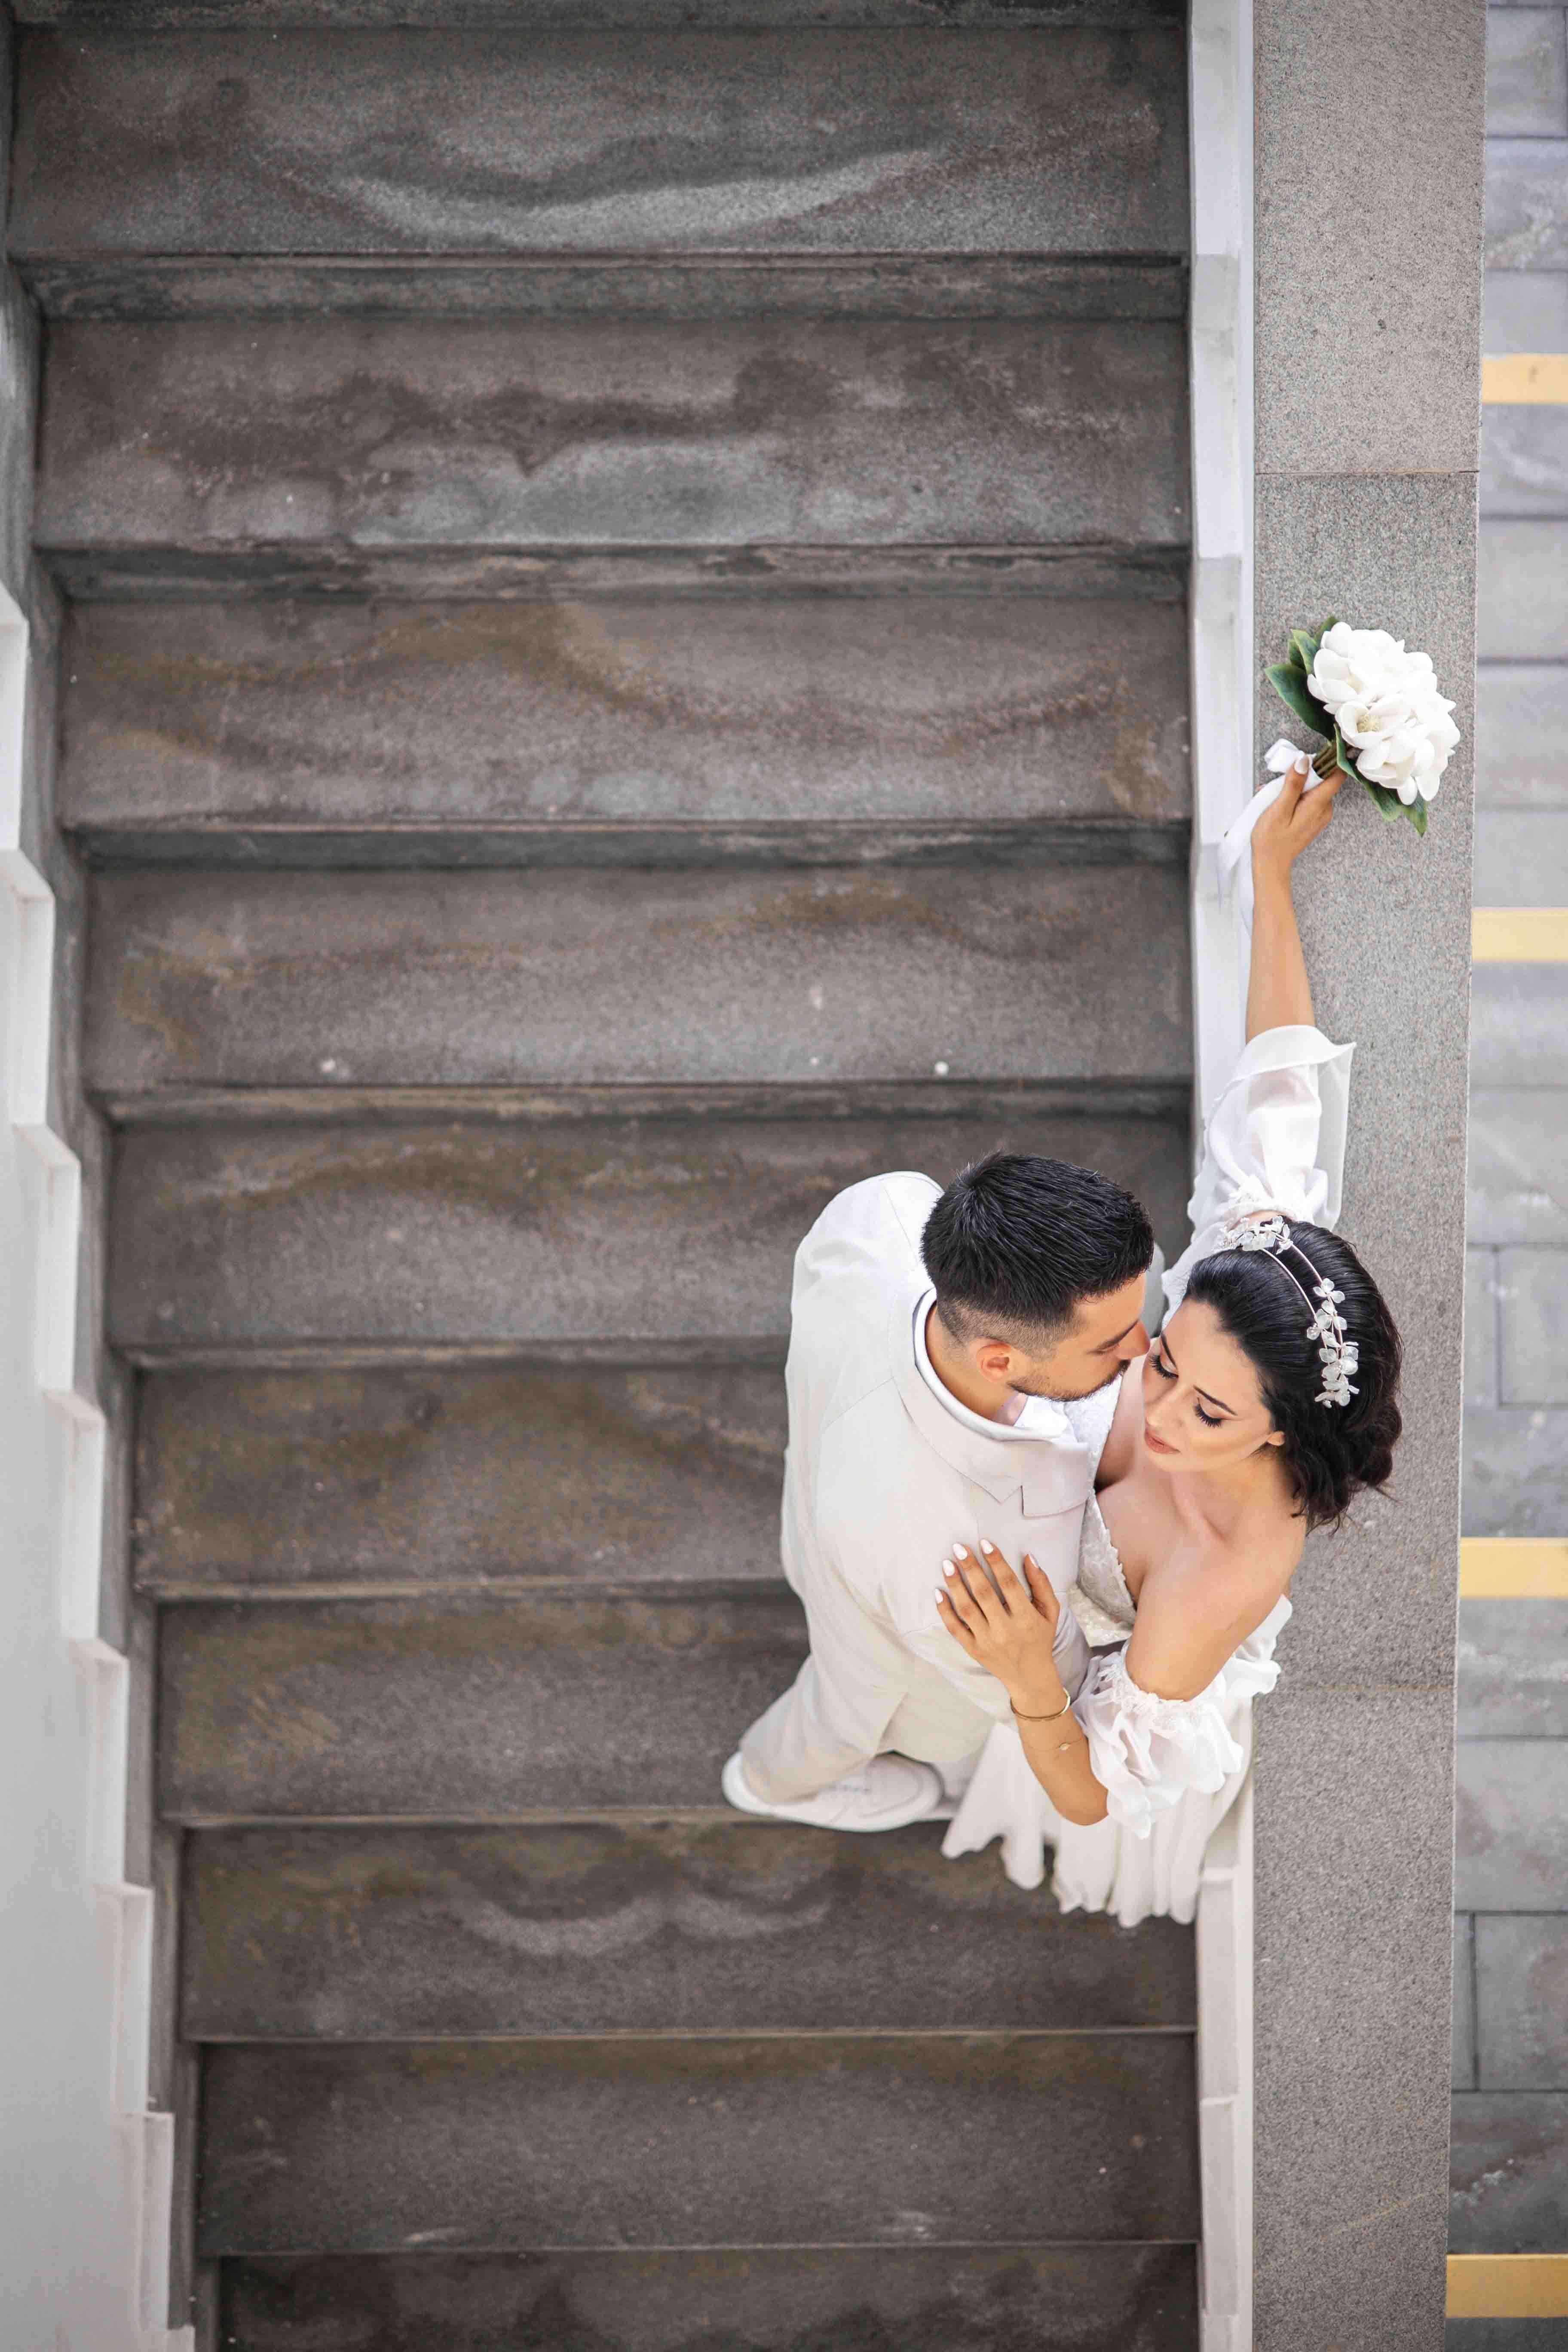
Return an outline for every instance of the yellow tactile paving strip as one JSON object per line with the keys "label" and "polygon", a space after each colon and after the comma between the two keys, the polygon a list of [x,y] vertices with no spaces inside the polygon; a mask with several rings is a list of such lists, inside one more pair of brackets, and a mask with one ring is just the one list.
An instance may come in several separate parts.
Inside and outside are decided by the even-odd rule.
{"label": "yellow tactile paving strip", "polygon": [[1450,2318],[1491,2318],[1568,2316],[1568,2254],[1474,2254],[1447,2256],[1447,2315]]}
{"label": "yellow tactile paving strip", "polygon": [[1568,354],[1520,354],[1482,358],[1482,402],[1488,404],[1557,404],[1568,403]]}
{"label": "yellow tactile paving strip", "polygon": [[1460,1548],[1460,1593],[1468,1598],[1568,1599],[1568,1538],[1464,1538]]}
{"label": "yellow tactile paving strip", "polygon": [[1472,915],[1472,959],[1474,962],[1568,962],[1568,908],[1475,908]]}

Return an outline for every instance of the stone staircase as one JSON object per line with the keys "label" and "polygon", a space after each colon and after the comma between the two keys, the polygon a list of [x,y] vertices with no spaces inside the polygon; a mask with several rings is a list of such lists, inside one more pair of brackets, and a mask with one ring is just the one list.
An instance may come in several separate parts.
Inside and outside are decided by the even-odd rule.
{"label": "stone staircase", "polygon": [[179,2027],[201,2336],[243,2352],[1180,2352],[1198,2341],[1192,1937],[1167,1921],[1128,1934],[1008,1887],[994,1853],[947,1865],[935,1828],[858,1842],[740,1820],[718,1798],[721,1760],[805,1653],[775,1549],[790,1254],[837,1188],[889,1166],[946,1175],[999,1139],[1105,1166],[1144,1194],[1167,1247],[1179,1239],[1188,1149],[1184,41],[1174,7],[544,0],[536,7],[33,0],[20,37],[10,251],[47,320],[35,538],[68,604],[61,688],[62,820],[93,869],[85,1068],[117,1135],[109,1244],[110,1338],[136,1371],[135,1575],[157,1618],[157,1802],[177,1872]]}

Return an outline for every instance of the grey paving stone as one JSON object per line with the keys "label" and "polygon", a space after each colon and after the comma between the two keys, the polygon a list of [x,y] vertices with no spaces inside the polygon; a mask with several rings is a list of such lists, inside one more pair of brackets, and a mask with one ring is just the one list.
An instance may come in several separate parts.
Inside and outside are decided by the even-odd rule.
{"label": "grey paving stone", "polygon": [[780,1371],[734,1363],[681,1369],[654,1364],[574,1370],[501,1365],[158,1374],[143,1378],[137,1409],[135,1560],[138,1584],[158,1591],[345,1586],[374,1589],[548,1578],[678,1582],[776,1577],[785,1409]]}
{"label": "grey paving stone", "polygon": [[[1568,1601],[1465,1598],[1459,1603],[1458,1728],[1461,1740],[1482,1738],[1568,1741]],[[1554,1528],[1513,1531],[1560,1535],[1568,1520],[1559,1517]]]}
{"label": "grey paving stone", "polygon": [[1474,1921],[1472,1916],[1460,1914],[1455,1916],[1453,1950],[1452,2065],[1452,2088],[1456,2091],[1476,2088],[1476,2013],[1474,1964]]}
{"label": "grey paving stone", "polygon": [[1568,137],[1568,45],[1564,38],[1564,11],[1559,6],[1489,7],[1487,14],[1487,68],[1486,124],[1489,137]]}
{"label": "grey paving stone", "polygon": [[1482,1916],[1475,1921],[1476,1954],[1478,2087],[1484,2090],[1568,2091],[1568,1916]]}
{"label": "grey paving stone", "polygon": [[1503,2319],[1447,2320],[1443,2352],[1563,2352],[1563,2321],[1553,2318],[1538,2319]]}
{"label": "grey paving stone", "polygon": [[190,1088],[800,1084],[1105,1076],[1172,1080],[1190,1065],[1186,876],[1173,866],[942,867],[314,874],[124,873],[98,880],[88,1051],[89,1085],[118,1100]]}
{"label": "grey paving stone", "polygon": [[1483,659],[1560,663],[1568,660],[1568,521],[1491,520],[1482,523],[1478,546],[1478,655]]}
{"label": "grey paving stone", "polygon": [[499,2347],[593,2347],[593,2352],[692,2352],[693,2343],[759,2352],[1020,2352],[1048,2345],[1077,2352],[1198,2352],[1194,2249],[1112,2243],[1073,2247],[756,2250],[703,2252],[240,2259],[224,2263],[221,2339],[252,2352],[496,2352]]}
{"label": "grey paving stone", "polygon": [[1555,1538],[1568,1528],[1568,1410],[1529,1407],[1494,1409],[1468,1403],[1464,1418],[1463,1534]]}
{"label": "grey paving stone", "polygon": [[1568,514],[1568,409],[1545,404],[1489,403],[1482,408],[1480,510],[1484,517],[1561,517]]}
{"label": "grey paving stone", "polygon": [[1130,1935],[1105,1915],[1061,1914],[1047,1889],[1026,1895],[1004,1878],[994,1849],[955,1864],[941,1857],[942,1823],[864,1838],[829,1836],[786,1823],[698,1818],[494,1830],[270,1829],[195,1833],[186,1841],[182,1924],[182,2031],[194,2039],[405,2039],[623,2031],[1175,2027],[1195,2022],[1193,1933],[1167,1918]]}
{"label": "grey paving stone", "polygon": [[1541,1249],[1502,1251],[1499,1262],[1499,1297],[1500,1311],[1500,1401],[1506,1405],[1549,1405],[1568,1403],[1568,1250]]}
{"label": "grey paving stone", "polygon": [[1568,352],[1568,271],[1530,271],[1487,269],[1484,281],[1482,349],[1487,354],[1501,354]]}
{"label": "grey paving stone", "polygon": [[1557,907],[1568,905],[1568,810],[1515,810],[1479,811],[1475,829],[1475,902],[1478,907]]}
{"label": "grey paving stone", "polygon": [[1187,239],[1184,47],[1175,30],[977,32],[937,43],[877,30],[772,32],[451,32],[435,44],[419,31],[278,30],[68,38],[33,33],[22,44],[10,246],[14,253],[410,253],[574,249],[1184,252]]}
{"label": "grey paving stone", "polygon": [[1568,1743],[1555,1738],[1460,1738],[1457,1751],[1456,1907],[1467,1911],[1549,1912],[1562,1909],[1568,1886]]}
{"label": "grey paving stone", "polygon": [[967,1160],[1003,1142],[1106,1170],[1144,1198],[1169,1259],[1179,1247],[1190,1174],[1184,1119],[1007,1116],[991,1118],[585,1119],[248,1128],[220,1125],[130,1130],[120,1141],[111,1215],[110,1327],[117,1344],[134,1349],[303,1343],[542,1345],[566,1354],[592,1346],[623,1362],[635,1338],[679,1346],[729,1339],[777,1343],[785,1333],[793,1253],[822,1208],[844,1186],[890,1168],[927,1167],[943,1183]]}
{"label": "grey paving stone", "polygon": [[1464,1343],[1464,1392],[1466,1408],[1496,1404],[1498,1392],[1497,1284],[1496,1252],[1469,1248],[1466,1255],[1465,1331]]}
{"label": "grey paving stone", "polygon": [[941,544],[1183,543],[1187,536],[1184,339],[1180,326],[1018,322],[534,322],[526,333],[479,320],[374,322],[340,320],[58,326],[49,340],[34,533],[45,551],[103,546],[163,560],[226,548],[244,564],[270,546],[296,551],[331,573],[341,547],[389,551],[784,546],[867,549]]}
{"label": "grey paving stone", "polygon": [[1185,614],[1178,603],[942,597],[767,598],[421,605],[284,601],[170,609],[158,604],[75,607],[67,654],[62,786],[68,826],[99,856],[185,855],[197,863],[318,856],[353,865],[427,856],[448,866],[474,856],[604,859],[783,854],[860,856],[991,839],[1021,855],[1030,828],[1058,823],[1178,827],[1189,817]]}
{"label": "grey paving stone", "polygon": [[1482,2092],[1455,2095],[1453,2102],[1449,2246],[1453,2252],[1560,2252],[1568,2243],[1568,2095],[1537,2092]]}
{"label": "grey paving stone", "polygon": [[1478,807],[1568,807],[1568,666],[1552,663],[1517,664],[1504,660],[1479,664],[1477,680],[1476,755]]}
{"label": "grey paving stone", "polygon": [[1496,1092],[1568,1088],[1568,965],[1478,964],[1472,979],[1470,1068],[1472,1087]]}
{"label": "grey paving stone", "polygon": [[1468,1232],[1472,1244],[1552,1249],[1568,1242],[1568,1095],[1560,1090],[1475,1088],[1470,1093]]}
{"label": "grey paving stone", "polygon": [[439,2240],[441,2250],[908,2243],[919,2231],[961,2243],[1036,2242],[1043,2221],[1064,2240],[1194,2238],[1198,2225],[1191,2037],[1051,2034],[599,2041],[208,2049],[203,2074],[206,2153],[198,2233],[204,2253],[397,2251]]}
{"label": "grey paving stone", "polygon": [[1550,271],[1568,268],[1568,173],[1563,173],[1563,145],[1552,138],[1488,139],[1486,149],[1486,261],[1489,268]]}

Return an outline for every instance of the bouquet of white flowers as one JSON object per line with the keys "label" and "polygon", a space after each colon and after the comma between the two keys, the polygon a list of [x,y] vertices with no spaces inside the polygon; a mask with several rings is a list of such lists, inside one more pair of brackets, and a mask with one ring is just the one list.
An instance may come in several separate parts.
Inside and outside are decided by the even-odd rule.
{"label": "bouquet of white flowers", "polygon": [[1431,658],[1379,629],[1358,629],[1331,617],[1318,631],[1291,630],[1289,660],[1269,667],[1266,674],[1283,701],[1313,731],[1329,739],[1312,763],[1321,777],[1337,766],[1361,781],[1386,820],[1406,815],[1421,836],[1427,831],[1427,811],[1459,733],[1450,716],[1454,705],[1439,694]]}

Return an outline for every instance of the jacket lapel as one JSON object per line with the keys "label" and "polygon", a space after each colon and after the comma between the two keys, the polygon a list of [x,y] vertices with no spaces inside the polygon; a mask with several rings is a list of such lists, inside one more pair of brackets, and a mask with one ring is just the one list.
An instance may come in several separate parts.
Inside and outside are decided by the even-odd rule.
{"label": "jacket lapel", "polygon": [[1040,1519],[1081,1505],[1089,1492],[1089,1452],[1066,1425],[1059,1440],[963,1420],[942,1403],[923,1380],[915,1354],[915,1316],[929,1309],[930,1290],[918,1299],[905,1298],[889,1318],[889,1345],[901,1401],[919,1434],[946,1464],[1002,1504],[1021,1492],[1024,1517]]}

